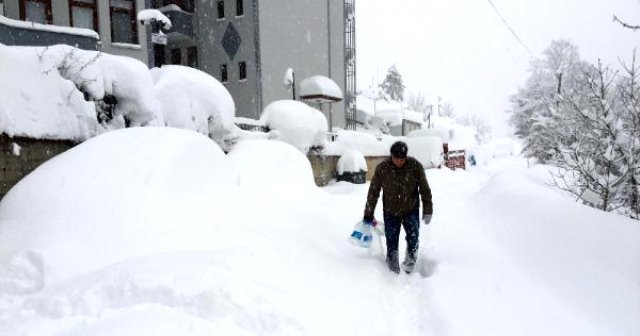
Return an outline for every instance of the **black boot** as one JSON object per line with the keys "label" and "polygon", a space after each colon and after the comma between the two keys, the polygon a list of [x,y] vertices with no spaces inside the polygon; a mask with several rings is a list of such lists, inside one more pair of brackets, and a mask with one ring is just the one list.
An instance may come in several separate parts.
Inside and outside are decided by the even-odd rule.
{"label": "black boot", "polygon": [[417,257],[417,251],[412,252],[408,250],[407,251],[405,257],[405,259],[402,264],[402,269],[408,274],[412,272],[416,263]]}
{"label": "black boot", "polygon": [[387,265],[391,271],[397,274],[401,273],[400,272],[400,269],[398,253],[397,251],[391,251],[387,253],[387,257],[386,261]]}

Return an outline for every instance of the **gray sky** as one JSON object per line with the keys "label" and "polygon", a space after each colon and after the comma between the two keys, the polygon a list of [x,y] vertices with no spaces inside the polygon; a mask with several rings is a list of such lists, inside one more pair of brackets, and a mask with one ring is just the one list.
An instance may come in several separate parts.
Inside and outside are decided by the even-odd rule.
{"label": "gray sky", "polygon": [[408,92],[421,92],[434,100],[438,96],[453,103],[458,115],[477,114],[489,122],[496,133],[507,133],[506,121],[509,116],[503,112],[509,107],[508,97],[524,84],[532,54],[538,57],[553,39],[567,39],[578,46],[583,59],[595,63],[599,57],[607,64],[619,67],[618,57],[628,61],[635,47],[640,54],[640,32],[634,33],[611,21],[614,14],[631,23],[640,24],[640,0],[491,0],[527,47],[523,47],[505,25],[487,0],[365,0],[356,2],[357,89],[364,89],[376,81],[381,81],[391,65],[395,64],[402,75]]}

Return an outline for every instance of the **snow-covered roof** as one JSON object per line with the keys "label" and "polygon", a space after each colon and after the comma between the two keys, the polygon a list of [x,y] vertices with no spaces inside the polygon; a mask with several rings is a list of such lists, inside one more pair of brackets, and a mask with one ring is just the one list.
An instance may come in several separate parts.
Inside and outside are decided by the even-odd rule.
{"label": "snow-covered roof", "polygon": [[331,79],[327,77],[318,75],[304,79],[300,84],[300,97],[305,100],[313,100],[323,102],[335,102],[340,101],[344,98],[342,92],[338,85]]}
{"label": "snow-covered roof", "polygon": [[19,20],[14,20],[1,15],[0,16],[0,23],[5,25],[18,28],[34,30],[68,34],[82,36],[90,37],[99,40],[100,38],[99,34],[92,30],[83,28],[67,27],[60,26],[56,25],[49,25]]}

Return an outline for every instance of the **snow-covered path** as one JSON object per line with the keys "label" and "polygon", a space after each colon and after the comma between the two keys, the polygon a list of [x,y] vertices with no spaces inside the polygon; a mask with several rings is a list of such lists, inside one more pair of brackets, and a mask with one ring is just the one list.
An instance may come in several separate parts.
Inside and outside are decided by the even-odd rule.
{"label": "snow-covered path", "polygon": [[[263,335],[589,335],[604,334],[636,336],[640,330],[640,270],[637,223],[575,204],[543,184],[544,171],[526,170],[524,160],[514,157],[465,171],[427,170],[427,175],[434,194],[434,218],[432,224],[422,228],[418,271],[411,275],[395,275],[386,269],[378,240],[369,251],[350,244],[347,239],[355,222],[361,219],[368,185],[337,183],[321,189],[305,189],[281,179],[292,174],[276,164],[268,174],[279,174],[281,180],[273,184],[253,186],[258,180],[250,168],[234,180],[240,187],[213,193],[209,183],[219,186],[227,170],[211,174],[209,165],[202,165],[191,171],[167,164],[161,173],[151,165],[148,171],[138,171],[147,158],[137,152],[118,167],[123,172],[113,178],[127,186],[126,175],[141,182],[128,192],[153,191],[155,196],[132,207],[118,202],[120,211],[108,211],[99,217],[89,210],[92,202],[69,213],[58,213],[59,218],[40,217],[39,212],[11,211],[15,205],[3,201],[5,218],[0,216],[0,252],[20,238],[26,251],[0,255],[0,335]],[[79,176],[103,164],[95,160],[96,167],[80,165],[73,155],[84,158],[79,151],[53,164],[23,187],[29,209],[51,202],[46,193],[81,194],[87,188],[82,182],[47,185],[47,181],[60,181],[59,174]],[[99,181],[88,191],[102,190],[101,197],[113,200],[124,193],[109,181]],[[173,170],[192,183],[171,185],[165,195],[160,187]],[[167,148],[179,142],[167,138],[162,152],[177,163]],[[246,153],[267,152],[257,144]],[[205,152],[193,154],[194,162],[202,162]],[[148,145],[155,149],[161,139],[156,137]],[[89,153],[105,152],[87,147]]]}

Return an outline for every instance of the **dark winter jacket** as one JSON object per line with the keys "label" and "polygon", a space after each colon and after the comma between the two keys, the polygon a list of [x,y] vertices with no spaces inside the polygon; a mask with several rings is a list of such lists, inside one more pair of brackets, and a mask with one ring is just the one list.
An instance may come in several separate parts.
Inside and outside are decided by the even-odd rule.
{"label": "dark winter jacket", "polygon": [[383,205],[383,210],[395,216],[403,216],[420,207],[419,194],[422,200],[423,214],[433,214],[432,198],[431,191],[427,181],[423,166],[414,157],[407,157],[405,164],[399,168],[394,165],[390,158],[377,166],[370,184],[365,211],[365,218],[373,218],[374,211],[382,188],[383,194],[382,199]]}

